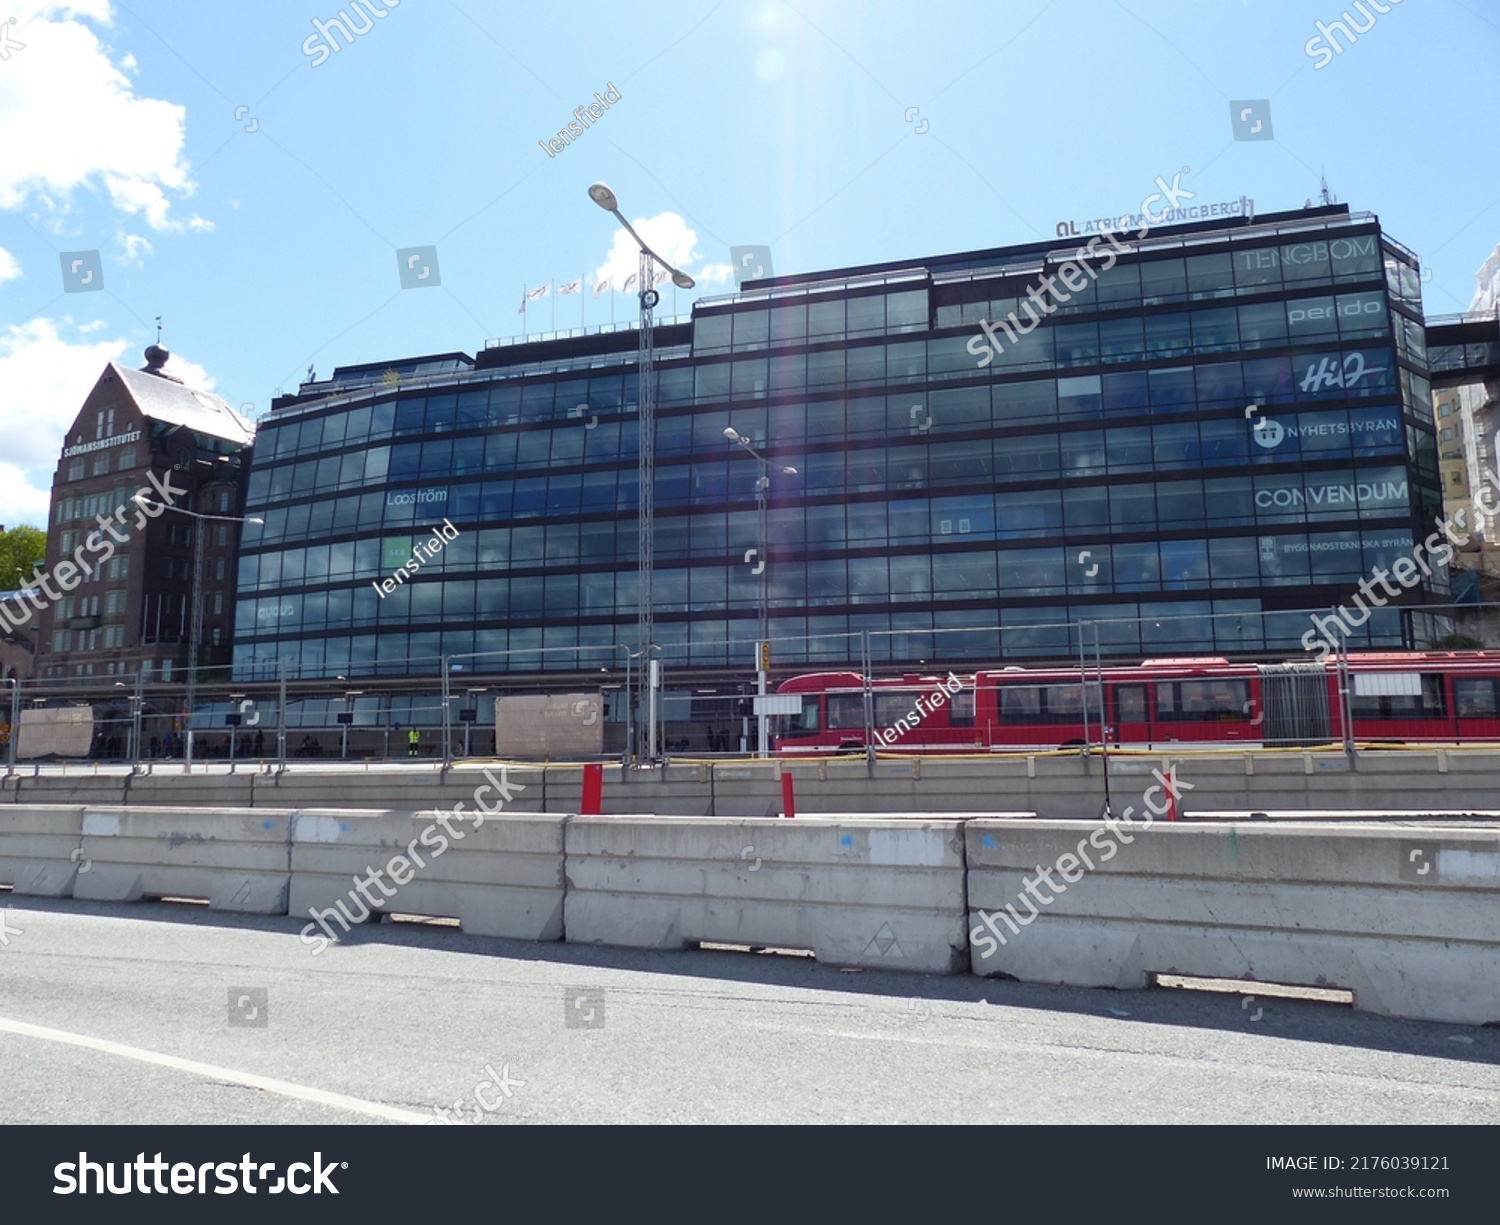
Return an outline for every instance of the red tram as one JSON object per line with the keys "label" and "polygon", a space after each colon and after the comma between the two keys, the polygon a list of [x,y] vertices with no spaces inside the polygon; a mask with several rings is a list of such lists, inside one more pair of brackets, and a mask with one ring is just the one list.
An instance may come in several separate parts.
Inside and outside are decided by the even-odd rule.
{"label": "red tram", "polygon": [[801,711],[776,717],[773,746],[780,755],[823,755],[877,748],[905,753],[940,754],[1039,751],[1107,742],[1124,747],[1312,746],[1343,742],[1347,721],[1356,742],[1457,744],[1500,741],[1500,651],[1351,654],[1344,674],[1335,662],[1232,663],[1222,658],[1159,659],[1133,667],[1007,668],[961,676],[909,675],[870,683],[868,719],[864,681],[856,672],[825,672],[794,677],[781,684],[778,693],[803,695]]}

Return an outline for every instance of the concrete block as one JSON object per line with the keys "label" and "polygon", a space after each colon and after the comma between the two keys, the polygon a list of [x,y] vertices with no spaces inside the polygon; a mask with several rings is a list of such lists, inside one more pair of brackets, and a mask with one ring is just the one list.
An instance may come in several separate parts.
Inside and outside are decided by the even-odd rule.
{"label": "concrete block", "polygon": [[433,812],[314,810],[299,811],[293,832],[290,915],[303,921],[306,942],[336,938],[358,923],[384,912],[455,918],[469,934],[528,940],[560,940],[563,933],[563,816],[501,814],[484,819],[477,829],[468,815],[440,822]]}
{"label": "concrete block", "polygon": [[819,817],[784,819],[702,819],[641,816],[575,818],[567,824],[567,940],[643,948],[679,948],[701,942],[809,949],[829,964],[947,974],[961,971],[967,962],[963,925],[963,850],[960,821],[905,822],[881,819],[837,821]]}
{"label": "concrete block", "polygon": [[70,897],[82,863],[81,840],[84,809],[80,806],[48,805],[8,805],[0,809],[0,884],[9,884],[17,895]]}
{"label": "concrete block", "polygon": [[264,809],[216,810],[117,806],[86,808],[82,822],[82,855],[89,868],[77,875],[72,896],[99,901],[131,901],[167,897],[206,899],[211,909],[254,914],[285,914],[287,909],[290,813]]}
{"label": "concrete block", "polygon": [[1500,1020],[1500,830],[1408,824],[1399,827],[1324,823],[1116,823],[1114,831],[1098,822],[980,822],[966,826],[972,972],[1084,986],[1141,987],[1156,973],[1348,989],[1360,1009],[1388,1015],[1481,1024]]}

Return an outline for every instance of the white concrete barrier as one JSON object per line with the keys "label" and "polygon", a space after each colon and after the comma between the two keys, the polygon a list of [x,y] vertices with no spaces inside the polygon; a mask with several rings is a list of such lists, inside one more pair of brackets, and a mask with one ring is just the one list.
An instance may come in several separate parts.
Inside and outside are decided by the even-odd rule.
{"label": "white concrete barrier", "polygon": [[951,820],[742,819],[640,816],[574,817],[567,826],[567,941],[644,948],[679,948],[702,942],[808,949],[829,964],[947,974],[965,969],[963,823]]}
{"label": "white concrete barrier", "polygon": [[978,821],[966,826],[971,969],[978,975],[1006,974],[1025,981],[1122,988],[1144,987],[1154,973],[1350,989],[1357,1009],[1409,1018],[1483,1024],[1500,1021],[1500,830],[1308,824],[1115,824],[1128,842],[1097,821]]}
{"label": "white concrete barrier", "polygon": [[53,897],[71,897],[75,880],[82,865],[80,851],[84,809],[80,806],[56,805],[7,805],[0,808],[0,884],[9,884],[16,894]]}
{"label": "white concrete barrier", "polygon": [[286,914],[289,875],[289,812],[264,809],[220,810],[136,807],[88,807],[82,818],[82,858],[89,868],[76,876],[73,897],[101,901],[131,901],[167,897],[206,899],[211,909],[258,914]]}
{"label": "white concrete barrier", "polygon": [[311,809],[299,811],[292,836],[292,872],[288,914],[303,922],[303,941],[320,947],[380,912],[456,918],[467,934],[553,942],[563,937],[563,816],[501,814],[485,818],[476,829],[473,815],[451,816],[442,824],[434,813]]}

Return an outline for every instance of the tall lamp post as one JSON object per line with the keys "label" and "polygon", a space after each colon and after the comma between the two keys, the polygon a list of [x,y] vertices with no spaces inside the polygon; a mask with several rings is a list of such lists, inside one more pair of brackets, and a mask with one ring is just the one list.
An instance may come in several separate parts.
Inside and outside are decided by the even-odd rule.
{"label": "tall lamp post", "polygon": [[[197,671],[202,629],[202,605],[203,559],[205,532],[200,528],[194,528],[194,558],[192,584],[188,673],[186,699],[187,713],[185,723],[185,769],[190,771],[193,759],[193,745],[192,718],[196,693]],[[200,521],[264,524],[264,520],[259,517],[229,516],[205,514],[153,501],[144,494],[137,494],[132,500],[144,510],[157,512],[166,510]]]}
{"label": "tall lamp post", "polygon": [[[646,666],[654,636],[654,469],[655,453],[654,310],[660,299],[652,284],[657,262],[668,271],[675,286],[692,290],[696,282],[656,254],[640,237],[620,211],[616,194],[605,184],[598,181],[588,188],[589,198],[616,218],[640,249],[639,280],[640,325],[639,330],[639,547],[638,632],[643,696],[652,701],[655,691],[649,688],[652,670]],[[648,761],[657,760],[656,723],[652,718],[648,733]]]}
{"label": "tall lamp post", "polygon": [[[770,470],[773,465],[780,474],[797,475],[796,467],[774,465],[753,446],[750,439],[740,434],[732,427],[726,427],[724,434],[729,441],[742,447],[758,464],[759,474],[756,485],[759,539],[756,573],[760,576],[758,619],[758,636],[755,661],[758,681],[758,696],[763,699],[766,695],[770,662],[769,625],[769,567],[768,496],[770,485]],[[757,703],[758,757],[764,758],[769,755],[768,738],[768,716],[764,710],[764,702]]]}

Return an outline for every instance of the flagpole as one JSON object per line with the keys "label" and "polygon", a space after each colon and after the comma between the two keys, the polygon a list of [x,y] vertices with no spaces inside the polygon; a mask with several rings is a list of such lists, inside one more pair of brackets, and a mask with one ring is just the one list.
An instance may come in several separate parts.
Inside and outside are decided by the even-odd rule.
{"label": "flagpole", "polygon": [[523,282],[523,297],[522,301],[523,327],[523,342],[527,336],[527,290]]}
{"label": "flagpole", "polygon": [[586,331],[585,298],[585,286],[586,282],[585,278],[586,274],[580,274],[579,282],[580,312],[580,329]]}

